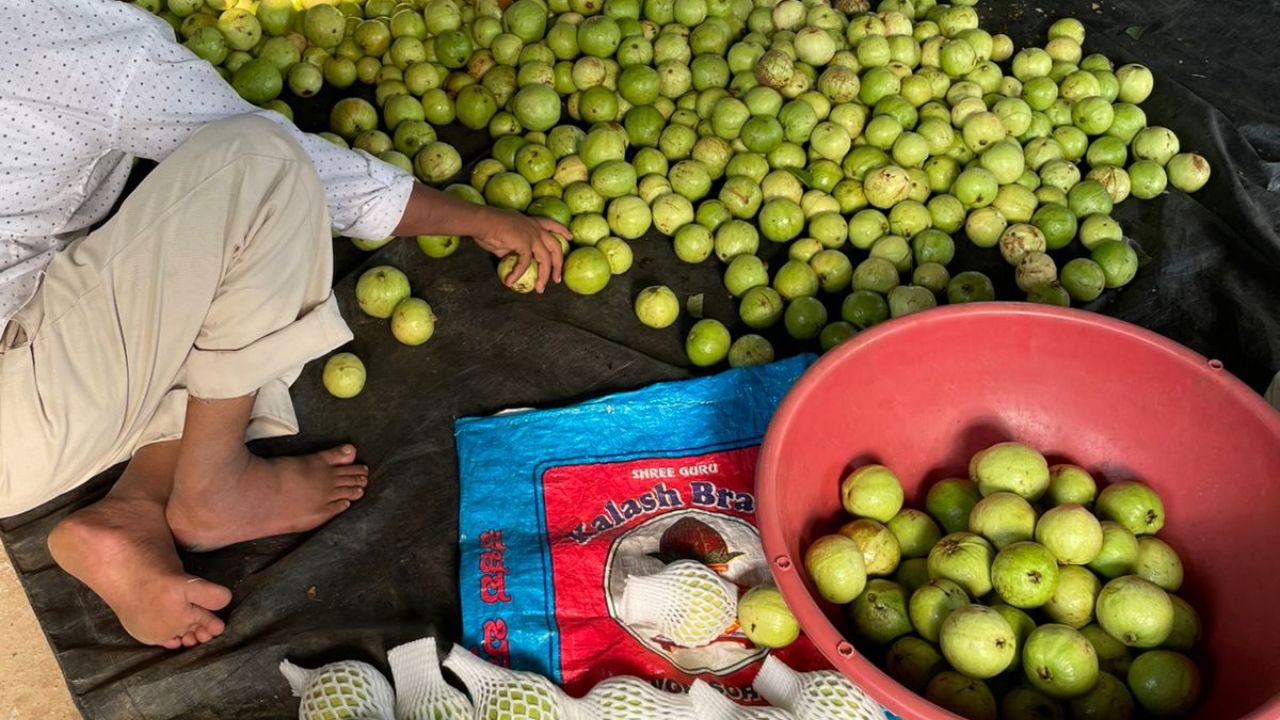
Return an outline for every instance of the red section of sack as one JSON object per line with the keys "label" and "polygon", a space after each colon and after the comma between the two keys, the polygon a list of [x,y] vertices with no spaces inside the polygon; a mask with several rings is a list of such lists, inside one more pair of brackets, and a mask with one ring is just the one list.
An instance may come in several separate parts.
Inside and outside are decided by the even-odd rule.
{"label": "red section of sack", "polygon": [[[754,476],[758,447],[679,457],[551,468],[542,475],[547,534],[550,542],[556,618],[559,631],[561,672],[566,691],[578,697],[602,680],[618,675],[634,675],[678,690],[699,677],[724,689],[730,697],[747,702],[759,700],[749,686],[763,657],[735,626],[707,647],[683,648],[645,626],[627,625],[620,620],[622,592],[628,573],[649,574],[676,560],[697,560],[739,585],[739,593],[768,578],[768,571],[755,527]],[[803,637],[777,654],[798,671],[830,667],[807,639]]]}

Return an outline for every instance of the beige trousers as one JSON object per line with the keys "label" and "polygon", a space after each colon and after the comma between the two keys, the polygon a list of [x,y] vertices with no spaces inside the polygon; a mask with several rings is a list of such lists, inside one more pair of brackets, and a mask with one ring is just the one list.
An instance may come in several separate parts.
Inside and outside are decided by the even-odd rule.
{"label": "beige trousers", "polygon": [[296,433],[298,428],[288,389],[305,364],[351,339],[332,294],[332,250],[327,209],[320,180],[302,148],[272,122],[252,115],[217,121],[197,132],[149,175],[106,224],[54,256],[36,298],[19,312],[0,342],[0,518],[31,509],[80,484],[150,443],[181,438],[188,395],[220,400],[258,392],[247,440]]}

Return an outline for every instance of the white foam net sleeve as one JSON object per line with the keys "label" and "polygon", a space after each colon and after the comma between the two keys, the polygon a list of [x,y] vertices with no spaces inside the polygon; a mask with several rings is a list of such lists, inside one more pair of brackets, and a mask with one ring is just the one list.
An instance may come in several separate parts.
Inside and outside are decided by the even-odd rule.
{"label": "white foam net sleeve", "polygon": [[753,683],[755,690],[772,705],[788,709],[799,720],[882,720],[884,716],[878,704],[862,690],[838,672],[833,671],[797,672],[770,654],[765,661]]}
{"label": "white foam net sleeve", "polygon": [[303,669],[284,659],[278,668],[288,681],[294,695],[300,698],[298,720],[395,720],[395,695],[391,685],[378,669],[364,662],[346,661],[331,663],[312,670]]}
{"label": "white foam net sleeve", "polygon": [[477,720],[589,720],[591,716],[582,705],[544,677],[528,672],[507,670],[488,663],[459,646],[455,645],[443,664],[457,675],[467,688],[473,702],[474,716]]}
{"label": "white foam net sleeve", "polygon": [[618,676],[597,684],[581,701],[596,720],[697,720],[691,701],[686,695],[661,691],[641,679],[631,676]]}
{"label": "white foam net sleeve", "polygon": [[671,563],[654,575],[627,577],[622,599],[620,617],[627,625],[647,625],[655,627],[661,634],[686,647],[699,647],[715,641],[737,621],[737,592],[735,587],[713,570],[696,561],[681,560]]}
{"label": "white foam net sleeve", "polygon": [[397,647],[388,652],[388,658],[396,691],[395,720],[472,720],[473,708],[465,693],[449,685],[441,673],[435,638],[424,638]]}
{"label": "white foam net sleeve", "polygon": [[689,696],[699,720],[796,720],[794,715],[782,708],[772,707],[739,705],[725,697],[717,690],[701,680],[695,680],[690,688]]}

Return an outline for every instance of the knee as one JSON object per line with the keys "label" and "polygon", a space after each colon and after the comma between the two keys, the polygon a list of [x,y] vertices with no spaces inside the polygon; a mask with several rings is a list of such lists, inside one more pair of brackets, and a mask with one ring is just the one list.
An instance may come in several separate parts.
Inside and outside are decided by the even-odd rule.
{"label": "knee", "polygon": [[225,118],[209,123],[200,132],[212,146],[237,155],[252,155],[274,157],[284,160],[310,162],[306,152],[292,134],[278,123],[257,114],[243,114]]}

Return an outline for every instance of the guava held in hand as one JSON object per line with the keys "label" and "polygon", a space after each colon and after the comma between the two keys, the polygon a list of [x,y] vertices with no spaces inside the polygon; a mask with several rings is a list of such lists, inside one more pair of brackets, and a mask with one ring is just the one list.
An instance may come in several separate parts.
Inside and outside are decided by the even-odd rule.
{"label": "guava held in hand", "polygon": [[970,476],[983,496],[1002,491],[1014,493],[1029,501],[1037,501],[1049,488],[1049,468],[1044,456],[1031,447],[1015,442],[1003,442],[992,446],[974,455],[970,463]]}
{"label": "guava held in hand", "polygon": [[860,467],[852,473],[843,481],[841,491],[843,505],[846,511],[855,516],[873,519],[883,523],[889,522],[902,508],[904,496],[900,482],[894,473],[883,465],[874,464]]}

